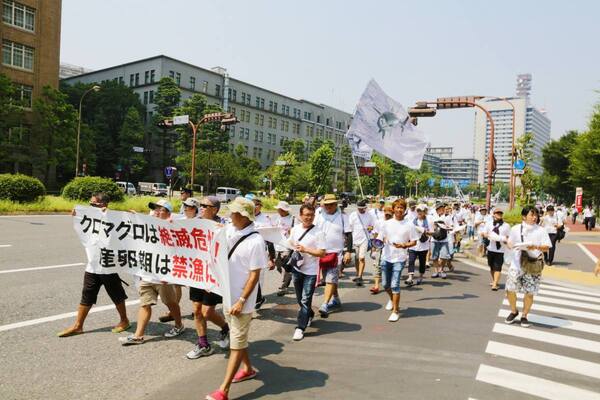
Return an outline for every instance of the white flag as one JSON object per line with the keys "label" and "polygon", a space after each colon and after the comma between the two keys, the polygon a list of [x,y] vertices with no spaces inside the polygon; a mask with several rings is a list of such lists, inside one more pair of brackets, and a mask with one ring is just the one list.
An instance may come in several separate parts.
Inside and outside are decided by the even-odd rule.
{"label": "white flag", "polygon": [[358,149],[362,146],[367,146],[391,159],[412,169],[419,169],[428,143],[423,133],[416,129],[410,121],[410,117],[401,104],[386,95],[376,82],[372,78],[360,99],[349,130],[346,135],[353,147]]}

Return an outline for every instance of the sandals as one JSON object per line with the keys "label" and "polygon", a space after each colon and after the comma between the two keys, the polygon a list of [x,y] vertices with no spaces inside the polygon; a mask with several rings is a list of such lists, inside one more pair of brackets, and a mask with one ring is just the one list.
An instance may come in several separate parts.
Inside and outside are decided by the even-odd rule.
{"label": "sandals", "polygon": [[128,323],[127,326],[123,327],[118,326],[113,328],[111,331],[113,333],[121,333],[125,331],[126,331],[131,328],[131,323]]}

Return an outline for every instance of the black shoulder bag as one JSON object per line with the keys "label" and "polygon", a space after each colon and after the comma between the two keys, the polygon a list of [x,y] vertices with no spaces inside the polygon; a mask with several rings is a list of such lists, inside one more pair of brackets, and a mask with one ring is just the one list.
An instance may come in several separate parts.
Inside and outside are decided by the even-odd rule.
{"label": "black shoulder bag", "polygon": [[245,239],[254,234],[258,234],[258,232],[257,231],[253,231],[241,237],[233,246],[230,250],[228,254],[228,258],[229,260],[240,243],[244,241]]}
{"label": "black shoulder bag", "polygon": [[[287,261],[283,266],[286,272],[292,272],[293,268],[300,269],[303,262],[303,257],[301,253],[295,250],[291,254]],[[297,242],[299,243],[305,236],[315,225],[311,225],[300,237]]]}

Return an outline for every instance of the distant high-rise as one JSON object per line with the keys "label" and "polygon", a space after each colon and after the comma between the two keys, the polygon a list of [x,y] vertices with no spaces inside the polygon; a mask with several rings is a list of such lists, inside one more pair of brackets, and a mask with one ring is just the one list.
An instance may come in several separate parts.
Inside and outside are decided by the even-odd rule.
{"label": "distant high-rise", "polygon": [[[532,148],[533,157],[529,165],[535,174],[541,174],[543,170],[542,165],[542,149],[550,140],[551,122],[544,111],[537,108],[530,104],[529,97],[531,90],[531,74],[518,75],[517,82],[517,91],[518,97],[508,98],[515,108],[514,114],[511,106],[507,101],[496,99],[484,99],[479,103],[491,113],[495,127],[494,152],[496,159],[497,170],[495,176],[495,182],[510,182],[512,140],[512,127],[513,117],[515,121],[515,143],[520,137],[529,132],[533,135]],[[475,119],[475,129],[473,157],[479,160],[478,182],[483,183],[487,174],[490,134],[490,126],[485,114],[477,108]]]}

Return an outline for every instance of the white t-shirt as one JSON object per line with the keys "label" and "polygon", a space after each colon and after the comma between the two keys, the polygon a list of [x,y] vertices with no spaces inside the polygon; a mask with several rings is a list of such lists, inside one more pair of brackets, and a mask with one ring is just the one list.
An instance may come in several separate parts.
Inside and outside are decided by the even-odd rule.
{"label": "white t-shirt", "polygon": [[585,208],[583,211],[583,217],[586,218],[591,218],[594,214],[593,210],[589,208]]}
{"label": "white t-shirt", "polygon": [[464,210],[464,221],[466,222],[467,226],[469,226],[473,227],[474,225],[474,221],[475,217],[474,213],[468,210]]}
{"label": "white t-shirt", "polygon": [[[311,249],[325,250],[326,248],[325,238],[323,233],[316,225],[304,236],[300,242],[299,242],[299,238],[305,233],[306,229],[300,224],[293,227],[290,233],[289,243],[293,247],[299,243]],[[303,259],[303,263],[300,269],[295,269],[298,271],[306,275],[317,275],[319,267],[319,258],[306,253],[302,253]]]}
{"label": "white t-shirt", "polygon": [[[278,214],[273,221],[275,227],[280,227],[281,231],[284,238],[288,238],[290,233],[291,228],[298,223],[292,215],[288,214],[288,215],[283,217]],[[289,250],[281,245],[275,245],[275,250],[279,252]]]}
{"label": "white t-shirt", "polygon": [[485,225],[490,222],[494,220],[493,219],[489,214],[484,215],[477,213],[475,217],[475,224],[480,223],[476,228],[476,230],[477,234],[481,234],[484,230],[485,229]]}
{"label": "white t-shirt", "polygon": [[415,217],[416,219],[418,215],[416,209],[415,211],[411,211],[409,208],[407,211],[404,219],[408,221],[414,221]]}
{"label": "white t-shirt", "polygon": [[541,226],[545,229],[548,234],[555,234],[557,233],[557,229],[555,225],[557,225],[561,223],[559,217],[555,214],[551,216],[547,214],[542,217],[541,224]]}
{"label": "white t-shirt", "polygon": [[[432,217],[426,216],[425,220],[416,219],[417,226],[424,228],[428,232],[432,231],[434,226]],[[430,245],[431,239],[428,235],[428,241],[422,242],[417,239],[417,244],[409,249],[415,251],[427,251],[430,249],[431,243]],[[421,232],[416,232],[421,238],[422,234]],[[411,221],[406,221],[414,224],[415,220]],[[427,226],[425,226],[425,221],[427,222]]]}
{"label": "white t-shirt", "polygon": [[[229,260],[229,277],[231,297],[232,304],[234,304],[241,296],[251,271],[259,269],[263,269],[267,267],[267,258],[265,250],[265,243],[261,235],[257,233],[248,237],[238,245]],[[252,223],[242,230],[238,230],[232,225],[226,226],[226,233],[229,249],[231,249],[239,239],[247,234],[256,230],[254,223]],[[243,306],[242,313],[251,313],[254,309],[258,288],[257,284]]]}
{"label": "white t-shirt", "polygon": [[383,221],[385,220],[385,216],[384,211],[377,208],[372,208],[374,209],[371,209],[367,212],[373,217],[375,221],[380,220],[378,221]]}
{"label": "white t-shirt", "polygon": [[[506,250],[506,242],[510,234],[511,229],[509,225],[505,221],[499,228],[499,233],[497,234],[493,232],[494,226],[494,222],[488,222],[485,226],[483,232],[487,234],[490,242],[487,248],[488,251],[499,253],[504,253]],[[500,243],[500,249],[497,248],[497,243]]]}
{"label": "white t-shirt", "polygon": [[373,229],[375,225],[375,220],[372,215],[367,212],[361,214],[358,210],[350,214],[349,218],[349,222],[352,228],[353,245],[360,245],[368,239],[367,235],[370,231],[369,228]]}
{"label": "white t-shirt", "polygon": [[382,259],[388,262],[403,262],[407,260],[408,256],[408,249],[402,248],[397,248],[392,244],[397,243],[404,243],[419,239],[420,235],[416,230],[414,224],[405,220],[399,221],[394,218],[386,221],[383,224],[381,235],[385,243],[382,255]]}
{"label": "white t-shirt", "polygon": [[269,216],[261,212],[261,213],[255,216],[255,220],[254,223],[255,227],[270,227],[274,226],[273,222]]}
{"label": "white t-shirt", "polygon": [[324,211],[315,218],[315,224],[323,233],[325,237],[326,247],[326,253],[341,253],[344,249],[344,233],[348,233],[353,232],[347,214],[343,214],[338,210],[333,214],[328,214]]}
{"label": "white t-shirt", "polygon": [[[552,247],[552,244],[548,235],[544,228],[538,225],[529,225],[524,223],[513,226],[510,232],[509,241],[512,245],[519,243],[530,243],[536,246],[545,246]],[[543,253],[539,250],[527,250],[529,257],[536,258],[538,257]],[[523,237],[521,241],[521,233]]]}

